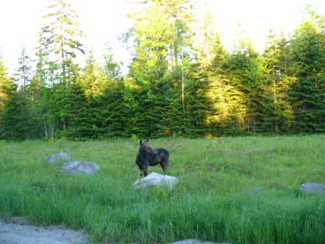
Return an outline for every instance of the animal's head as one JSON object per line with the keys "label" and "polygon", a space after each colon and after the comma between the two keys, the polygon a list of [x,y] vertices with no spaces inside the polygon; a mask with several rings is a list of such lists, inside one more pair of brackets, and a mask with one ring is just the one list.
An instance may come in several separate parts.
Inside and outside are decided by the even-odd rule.
{"label": "animal's head", "polygon": [[156,154],[157,152],[156,150],[148,146],[148,144],[149,140],[147,140],[144,142],[143,143],[141,139],[140,142],[140,148],[141,148],[145,151],[149,153]]}

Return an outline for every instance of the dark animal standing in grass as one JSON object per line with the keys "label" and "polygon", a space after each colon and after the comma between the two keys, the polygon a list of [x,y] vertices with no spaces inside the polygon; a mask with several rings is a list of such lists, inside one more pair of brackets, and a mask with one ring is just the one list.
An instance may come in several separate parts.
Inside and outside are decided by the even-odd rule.
{"label": "dark animal standing in grass", "polygon": [[164,148],[154,149],[150,147],[147,145],[149,140],[144,141],[143,143],[141,139],[140,141],[140,146],[136,159],[136,163],[141,171],[143,172],[144,176],[148,176],[148,166],[154,166],[158,164],[161,166],[164,172],[167,170],[168,166],[169,156],[169,152],[165,149]]}

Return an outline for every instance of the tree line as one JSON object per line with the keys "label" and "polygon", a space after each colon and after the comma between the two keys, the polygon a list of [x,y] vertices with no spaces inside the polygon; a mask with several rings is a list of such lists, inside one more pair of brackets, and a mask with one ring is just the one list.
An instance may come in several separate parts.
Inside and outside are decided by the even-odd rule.
{"label": "tree line", "polygon": [[53,5],[49,6],[49,14],[45,16],[47,23],[40,31],[36,51],[36,61],[32,61],[23,47],[18,63],[18,67],[14,76],[9,78],[3,63],[0,59],[0,138],[8,140],[41,139],[63,138],[68,139],[95,139],[136,136],[141,137],[183,136],[190,137],[232,135],[310,133],[320,133],[325,131],[325,25],[324,16],[320,16],[311,7],[307,8],[307,14],[299,27],[291,35],[270,31],[265,49],[262,53],[258,52],[247,38],[241,38],[232,51],[228,51],[222,44],[219,34],[213,27],[211,14],[206,13],[198,23],[191,0],[143,1],[141,11],[128,15],[135,23],[121,38],[129,46],[132,57],[127,75],[121,75],[121,64],[114,60],[113,50],[108,46],[104,55],[104,63],[99,65],[91,52],[87,54],[86,64],[82,66],[76,61],[78,57],[85,54],[85,48],[82,43],[83,33],[79,28],[77,22],[78,16],[70,4],[62,0],[54,0]]}

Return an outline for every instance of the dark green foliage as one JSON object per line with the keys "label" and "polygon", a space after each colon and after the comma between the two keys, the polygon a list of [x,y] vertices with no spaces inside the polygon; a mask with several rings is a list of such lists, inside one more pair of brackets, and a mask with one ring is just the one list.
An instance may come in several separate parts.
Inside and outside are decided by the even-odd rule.
{"label": "dark green foliage", "polygon": [[1,117],[1,128],[2,126],[1,135],[1,139],[18,140],[22,140],[26,139],[27,127],[25,114],[26,108],[26,101],[20,94],[16,92],[16,85],[11,85],[13,86],[6,90],[7,96],[8,94],[8,99],[4,103],[5,108],[3,113]]}
{"label": "dark green foliage", "polygon": [[297,31],[292,41],[292,68],[291,72],[295,76],[297,80],[293,86],[290,96],[293,106],[295,117],[294,129],[298,132],[314,133],[325,131],[325,47],[325,32],[324,17],[317,16],[315,12],[311,11],[309,13],[309,20],[303,23]]}
{"label": "dark green foliage", "polygon": [[115,137],[125,137],[129,136],[130,124],[127,122],[131,120],[130,116],[131,114],[127,106],[127,102],[125,98],[125,88],[123,82],[118,81],[110,83],[112,84],[104,90],[104,94],[99,98],[97,110],[96,117],[100,114],[100,123],[99,128],[103,129],[103,133],[100,137],[108,138]]}
{"label": "dark green foliage", "polygon": [[275,133],[278,134],[288,133],[292,128],[294,118],[292,106],[289,100],[289,93],[291,89],[292,85],[296,79],[294,76],[290,76],[288,68],[291,62],[290,59],[291,48],[287,39],[282,35],[277,35],[271,31],[270,34],[266,49],[263,55],[265,66],[263,77],[265,81],[265,85],[266,91],[273,100],[274,112],[275,119],[273,122],[273,128]]}
{"label": "dark green foliage", "polygon": [[63,104],[62,105],[64,109],[64,114],[62,116],[65,120],[65,124],[63,129],[60,134],[60,137],[67,138],[90,138],[94,137],[92,130],[92,123],[91,118],[89,115],[89,109],[88,102],[84,93],[79,84],[74,84],[69,87]]}
{"label": "dark green foliage", "polygon": [[[75,139],[125,137],[157,138],[171,136],[200,137],[204,136],[299,133],[321,133],[325,131],[325,27],[324,16],[319,16],[311,9],[307,9],[307,16],[298,29],[290,36],[271,32],[264,53],[257,53],[250,42],[244,39],[237,43],[234,51],[230,52],[223,47],[219,34],[213,29],[211,17],[207,13],[195,36],[191,26],[193,19],[191,0],[153,1],[142,2],[143,10],[131,16],[135,24],[125,36],[133,51],[133,57],[129,67],[129,73],[122,78],[121,64],[114,60],[111,47],[107,46],[103,66],[97,63],[91,51],[83,68],[74,62],[78,53],[84,53],[83,46],[78,40],[83,36],[74,20],[78,17],[70,5],[61,0],[56,0],[50,8],[51,13],[46,16],[53,22],[41,29],[36,55],[37,61],[33,70],[25,49],[23,49],[16,75],[18,90],[7,75],[2,63],[0,63],[0,131],[2,139],[27,139],[44,138],[48,140],[58,138]],[[70,18],[61,18],[65,14]],[[61,29],[66,23],[67,29]]]}

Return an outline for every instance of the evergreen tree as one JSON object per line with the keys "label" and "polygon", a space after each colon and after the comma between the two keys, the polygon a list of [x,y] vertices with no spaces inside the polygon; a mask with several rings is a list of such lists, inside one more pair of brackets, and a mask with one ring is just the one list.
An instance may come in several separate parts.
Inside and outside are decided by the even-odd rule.
{"label": "evergreen tree", "polygon": [[46,42],[42,45],[47,45],[47,49],[51,57],[54,56],[55,58],[52,62],[58,63],[60,67],[59,73],[61,81],[65,83],[70,83],[71,79],[75,79],[73,69],[75,65],[74,62],[78,52],[84,54],[84,50],[83,46],[80,41],[80,40],[84,35],[80,29],[78,28],[78,24],[77,20],[78,16],[76,12],[72,9],[71,4],[62,0],[54,0],[54,4],[49,7],[50,13],[44,16],[50,20],[48,25],[47,25],[42,29]]}
{"label": "evergreen tree", "polygon": [[124,86],[121,80],[120,68],[119,64],[114,61],[110,48],[108,48],[107,53],[104,54],[104,63],[102,67],[98,67],[91,52],[87,60],[83,73],[80,79],[81,86],[87,98],[89,104],[88,115],[88,120],[89,128],[92,132],[92,137],[99,137],[103,138],[121,136],[126,136],[127,132],[127,128],[125,119],[127,116],[124,100]]}
{"label": "evergreen tree", "polygon": [[264,66],[263,61],[258,53],[254,49],[250,41],[248,40],[243,40],[237,47],[234,54],[232,54],[227,62],[226,67],[228,71],[228,78],[233,86],[240,92],[241,96],[239,99],[241,110],[239,113],[239,119],[246,133],[257,132],[265,132],[269,133],[274,131],[274,122],[276,118],[274,103],[272,96],[266,90],[266,84],[264,78],[263,80]]}
{"label": "evergreen tree", "polygon": [[114,60],[113,49],[108,42],[106,45],[106,50],[103,56],[104,60],[104,64],[102,68],[102,73],[106,75],[106,77],[110,77],[111,80],[113,80],[117,81],[122,79],[121,68],[122,63],[119,63]]}
{"label": "evergreen tree", "polygon": [[289,100],[289,93],[293,84],[295,80],[295,77],[289,75],[290,57],[290,47],[289,42],[286,37],[282,34],[278,34],[271,30],[269,35],[268,40],[263,56],[265,64],[265,89],[273,99],[275,108],[276,118],[274,126],[274,133],[279,134],[288,133],[293,125],[294,119],[293,110]]}
{"label": "evergreen tree", "polygon": [[11,89],[13,84],[13,81],[10,79],[9,78],[7,74],[7,71],[2,61],[1,56],[0,58],[0,115],[1,117],[4,112],[6,99],[7,100],[9,98],[8,93],[7,91]]}
{"label": "evergreen tree", "polygon": [[98,65],[91,51],[84,67],[80,68],[76,61],[79,54],[84,54],[84,47],[81,42],[83,35],[78,26],[76,13],[65,0],[54,0],[45,18],[49,21],[40,31],[36,56],[36,70],[32,73],[31,60],[23,46],[15,76],[10,80],[0,59],[0,138],[14,140],[41,138],[49,139],[62,138],[74,139],[124,137],[135,135],[141,137],[182,136],[193,137],[209,135],[233,135],[257,133],[317,133],[325,131],[325,19],[309,7],[306,18],[292,36],[271,32],[265,49],[262,55],[255,51],[249,39],[240,37],[231,54],[223,47],[219,34],[213,27],[211,14],[205,14],[200,25],[195,30],[192,0],[151,0],[141,1],[142,10],[129,16],[134,20],[134,25],[125,36],[132,40],[133,56],[128,75],[123,77],[121,73],[121,63],[114,61],[112,49],[108,44],[104,56],[103,66]]}
{"label": "evergreen tree", "polygon": [[[169,109],[176,110],[169,107],[174,105],[178,108],[178,103],[181,104],[180,116],[178,121],[184,118],[185,104],[185,95],[186,81],[191,75],[185,72],[190,70],[190,59],[193,55],[191,45],[191,34],[188,23],[191,17],[189,12],[190,6],[190,1],[186,0],[152,1],[145,2],[144,10],[132,17],[135,21],[135,25],[130,34],[134,37],[134,45],[135,55],[130,67],[130,80],[133,81],[136,88],[133,93],[134,97],[133,100],[137,103],[136,111],[134,111],[135,118],[134,120],[136,133],[145,134],[150,135],[154,133],[170,130],[169,126],[163,121],[165,117],[163,113],[168,103]],[[179,94],[172,100],[166,101],[159,95],[163,93],[160,87],[173,87]],[[169,98],[174,96],[164,94],[164,97]],[[163,83],[169,82],[168,85]],[[167,91],[172,91],[168,88]]]}
{"label": "evergreen tree", "polygon": [[17,92],[17,86],[12,83],[10,87],[6,87],[6,91],[8,98],[4,103],[5,106],[4,111],[1,117],[2,137],[6,139],[13,140],[22,140],[27,139],[27,133],[29,132],[29,128],[27,127],[26,108],[26,98]]}
{"label": "evergreen tree", "polygon": [[48,140],[52,140],[56,138],[56,133],[59,127],[59,111],[57,93],[58,95],[56,84],[51,88],[47,87],[41,87],[39,88],[33,104],[34,108],[34,117],[38,122],[38,124],[42,126],[42,137]]}
{"label": "evergreen tree", "polygon": [[38,127],[43,132],[43,136],[47,139],[55,138],[57,136],[63,135],[65,130],[68,129],[71,117],[69,108],[72,101],[70,92],[74,89],[70,89],[69,86],[73,86],[79,78],[80,71],[78,66],[75,62],[78,53],[84,53],[83,46],[80,41],[83,34],[78,27],[76,12],[72,9],[70,4],[62,0],[54,0],[54,4],[49,7],[50,13],[45,16],[49,21],[48,24],[41,29],[36,54],[37,58],[36,71],[31,83],[29,90],[33,100],[32,107],[32,113]]}
{"label": "evergreen tree", "polygon": [[100,127],[102,131],[101,137],[111,138],[112,137],[124,137],[131,136],[132,132],[131,133],[132,123],[132,113],[130,113],[129,107],[135,104],[127,104],[125,88],[124,83],[117,81],[111,81],[109,86],[105,88],[103,95],[98,98],[98,102],[99,106],[97,108],[100,110],[97,110],[96,115],[100,120]]}
{"label": "evergreen tree", "polygon": [[31,64],[32,60],[27,53],[27,49],[23,45],[21,55],[18,60],[18,66],[16,71],[14,75],[14,79],[17,85],[17,99],[20,95],[19,101],[21,116],[23,119],[21,122],[21,126],[23,126],[25,131],[25,138],[39,138],[37,135],[37,131],[38,129],[35,123],[36,122],[33,118],[32,113],[33,106],[32,105],[34,94],[34,89],[32,86],[32,68]]}
{"label": "evergreen tree", "polygon": [[69,92],[65,93],[65,101],[63,105],[65,113],[66,113],[64,117],[67,123],[64,129],[59,132],[59,137],[64,138],[76,139],[76,138],[80,139],[85,138],[92,138],[96,137],[93,129],[93,119],[90,115],[89,101],[87,99],[81,86],[77,83],[72,83],[68,88]]}
{"label": "evergreen tree", "polygon": [[35,74],[33,78],[33,87],[49,87],[54,86],[52,85],[61,81],[59,70],[59,65],[58,61],[52,59],[50,54],[53,52],[52,48],[53,40],[51,36],[50,30],[48,26],[43,27],[39,33],[38,45],[36,48],[36,57],[37,59],[36,70]]}
{"label": "evergreen tree", "polygon": [[82,72],[80,76],[80,84],[86,96],[89,100],[93,97],[103,94],[103,92],[105,88],[105,81],[102,80],[100,76],[100,72],[92,51],[91,51],[89,55],[86,60],[86,64],[84,68],[83,67]]}
{"label": "evergreen tree", "polygon": [[18,93],[17,89],[17,85],[15,85],[13,80],[9,78],[6,72],[6,69],[3,64],[0,58],[0,139],[19,140],[26,139],[28,130],[26,120],[26,97],[22,93]]}
{"label": "evergreen tree", "polygon": [[[236,133],[245,133],[250,130],[250,126],[253,121],[252,110],[250,109],[252,105],[252,101],[251,97],[253,88],[257,83],[256,69],[256,65],[252,61],[252,56],[255,56],[256,59],[258,55],[254,52],[252,53],[244,47],[240,50],[241,49],[237,49],[235,53],[231,54],[226,61],[223,67],[224,67],[226,74],[226,79],[229,85],[226,89],[228,94],[226,95],[227,103],[229,98],[235,106],[231,106],[230,115],[231,120],[235,120],[230,122],[236,129]],[[226,118],[226,122],[230,123],[227,118],[227,114],[222,115]]]}
{"label": "evergreen tree", "polygon": [[204,16],[202,24],[199,28],[199,35],[195,35],[200,39],[197,45],[197,59],[200,64],[200,81],[202,84],[201,91],[204,90],[205,94],[202,98],[201,104],[205,104],[206,117],[204,120],[211,130],[209,131],[212,135],[229,134],[234,134],[239,126],[238,121],[240,106],[239,104],[243,95],[240,91],[233,86],[229,81],[225,67],[229,55],[222,44],[218,33],[213,26],[211,14],[208,11]]}
{"label": "evergreen tree", "polygon": [[202,79],[201,72],[198,65],[193,65],[192,70],[194,74],[192,78],[191,82],[188,82],[187,90],[186,93],[187,101],[185,105],[185,116],[186,124],[185,135],[192,137],[197,137],[206,135],[208,132],[208,114],[211,109],[212,103],[208,100],[207,95],[207,91],[209,87],[209,81],[205,79]]}
{"label": "evergreen tree", "polygon": [[325,45],[325,25],[324,16],[319,16],[313,9],[309,8],[308,11],[308,19],[302,23],[298,30],[294,34],[292,42],[292,55],[293,61],[292,74],[296,77],[297,81],[294,83],[290,98],[291,98],[295,116],[294,130],[298,132],[305,132],[309,133],[324,132],[325,128]]}
{"label": "evergreen tree", "polygon": [[212,63],[217,53],[224,53],[225,51],[220,39],[220,37],[213,24],[213,18],[211,12],[207,10],[204,14],[202,18],[199,22],[194,38],[194,42],[196,47],[195,51],[197,56],[197,60],[200,62],[201,68],[207,69]]}
{"label": "evergreen tree", "polygon": [[[97,111],[102,117],[102,123],[101,127],[103,128],[105,137],[123,137],[130,136],[130,126],[129,122],[132,118],[125,98],[126,94],[126,89],[125,84],[122,79],[121,70],[121,63],[116,62],[113,55],[112,50],[109,44],[106,45],[106,51],[103,56],[104,58],[104,63],[100,70],[101,72],[101,80],[104,85],[104,89],[103,94],[100,99],[101,105],[101,111]],[[128,117],[128,120],[124,119]]]}
{"label": "evergreen tree", "polygon": [[21,51],[21,55],[18,60],[18,67],[16,72],[15,77],[16,84],[18,84],[18,86],[23,93],[25,97],[27,96],[26,92],[27,87],[30,85],[32,72],[31,63],[31,59],[27,53],[27,51],[26,47],[23,46]]}

